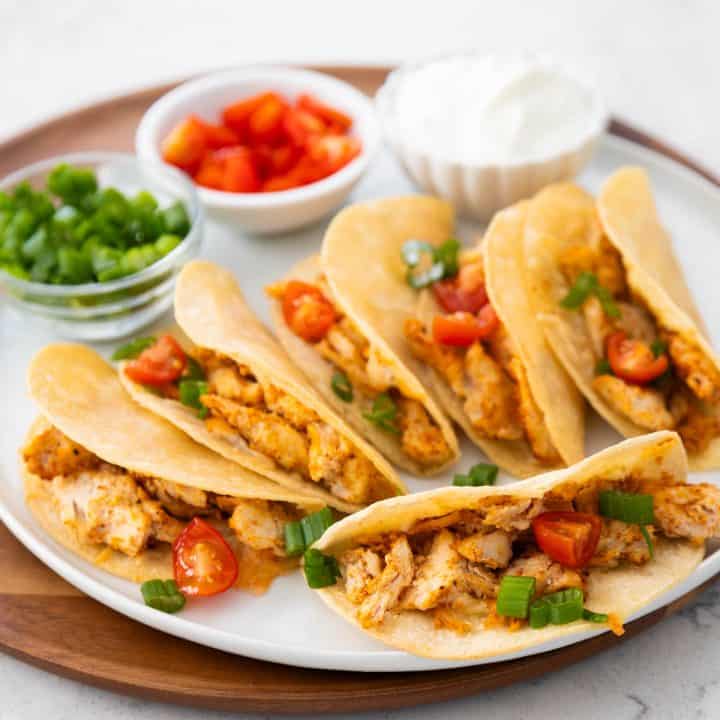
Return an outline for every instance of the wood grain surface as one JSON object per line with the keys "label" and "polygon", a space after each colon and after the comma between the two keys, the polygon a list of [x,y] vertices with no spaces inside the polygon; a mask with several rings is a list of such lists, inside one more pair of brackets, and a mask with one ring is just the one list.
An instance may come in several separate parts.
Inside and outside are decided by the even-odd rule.
{"label": "wood grain surface", "polygon": [[[238,657],[169,636],[130,620],[85,596],[39,562],[0,525],[0,649],[51,672],[109,689],[142,697],[214,709],[274,713],[311,713],[389,709],[438,702],[485,691],[551,672],[630,639],[692,601],[712,580],[674,603],[628,625],[626,635],[621,640],[609,633],[553,652],[517,660],[464,669],[418,673],[358,673],[306,670]],[[128,151],[133,149],[135,127],[148,105],[174,85],[165,85],[120,97],[63,115],[26,131],[0,145],[0,176],[36,160],[67,152],[98,149]],[[610,132],[663,153],[720,186],[720,179],[672,148],[621,121],[613,120]],[[386,76],[387,68],[318,68],[341,78],[372,94]]]}

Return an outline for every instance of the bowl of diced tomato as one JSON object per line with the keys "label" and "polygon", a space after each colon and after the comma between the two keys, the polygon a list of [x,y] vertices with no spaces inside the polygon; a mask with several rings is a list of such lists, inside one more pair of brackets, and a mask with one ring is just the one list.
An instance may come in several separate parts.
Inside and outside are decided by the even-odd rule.
{"label": "bowl of diced tomato", "polygon": [[379,142],[380,134],[372,101],[354,87],[329,75],[307,70],[276,67],[248,67],[214,74],[184,83],[164,95],[149,108],[138,127],[136,138],[137,155],[152,168],[163,162],[181,169],[195,182],[201,201],[211,213],[255,233],[278,233],[314,222],[338,207],[362,176]]}

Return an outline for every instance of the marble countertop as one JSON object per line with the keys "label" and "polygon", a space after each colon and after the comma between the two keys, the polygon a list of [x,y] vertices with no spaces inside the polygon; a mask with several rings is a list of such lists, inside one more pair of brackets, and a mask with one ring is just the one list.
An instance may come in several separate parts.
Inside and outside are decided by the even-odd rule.
{"label": "marble countertop", "polygon": [[[123,3],[106,0],[0,0],[0,64],[5,70],[0,115],[0,139],[50,115],[114,93],[205,70],[244,62],[273,61],[382,64],[461,49],[526,50],[553,53],[579,65],[601,87],[613,112],[666,139],[715,170],[720,170],[720,97],[713,65],[720,57],[716,33],[720,23],[720,4],[712,0],[660,3],[653,0],[610,0],[594,4],[565,0],[510,0],[500,3],[471,0],[446,0],[440,5],[411,0],[366,0],[355,7],[321,0],[285,0],[249,5],[221,0],[127,0]],[[578,713],[585,719],[718,718],[720,694],[720,586],[715,585],[686,610],[619,647],[541,679],[456,702],[403,711],[373,714],[371,718],[456,719],[482,715],[497,718],[555,718]],[[196,719],[226,716],[129,699],[52,676],[0,654],[0,720],[70,719],[127,720]]]}

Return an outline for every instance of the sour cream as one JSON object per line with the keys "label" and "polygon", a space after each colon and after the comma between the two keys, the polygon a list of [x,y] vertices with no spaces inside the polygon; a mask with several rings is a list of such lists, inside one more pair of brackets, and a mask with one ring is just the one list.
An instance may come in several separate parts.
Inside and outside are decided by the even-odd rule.
{"label": "sour cream", "polygon": [[508,165],[544,159],[578,147],[591,135],[600,131],[605,120],[604,109],[595,92],[556,64],[536,58],[469,55],[443,59],[405,70],[395,84],[390,111],[393,138],[409,148],[453,162]]}

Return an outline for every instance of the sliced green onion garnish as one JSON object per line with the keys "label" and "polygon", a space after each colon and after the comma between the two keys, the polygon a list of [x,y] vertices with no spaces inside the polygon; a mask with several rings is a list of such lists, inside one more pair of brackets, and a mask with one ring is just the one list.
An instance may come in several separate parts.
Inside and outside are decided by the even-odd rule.
{"label": "sliced green onion garnish", "polygon": [[141,592],[146,605],[160,611],[168,613],[176,613],[184,607],[186,600],[174,580],[164,580],[156,579],[144,582],[141,586]]}
{"label": "sliced green onion garnish", "polygon": [[206,376],[205,372],[201,365],[191,356],[186,354],[187,362],[187,367],[183,379],[192,380],[205,380]]}
{"label": "sliced green onion garnish", "polygon": [[536,581],[534,577],[520,576],[510,576],[506,575],[502,579],[497,598],[496,609],[498,615],[517,618],[527,618],[530,602],[535,592]]}
{"label": "sliced green onion garnish", "polygon": [[649,554],[651,559],[655,558],[654,557],[654,545],[650,534],[645,525],[640,525],[639,527],[648,547]]}
{"label": "sliced green onion garnish", "polygon": [[606,358],[602,358],[597,362],[595,369],[595,375],[613,375],[612,368],[609,362]]}
{"label": "sliced green onion garnish", "polygon": [[528,620],[530,627],[534,629],[541,629],[550,623],[550,605],[543,599],[539,599],[530,604]]}
{"label": "sliced green onion garnish", "polygon": [[458,273],[459,267],[458,257],[461,246],[460,242],[454,238],[450,238],[439,246],[434,249],[434,257],[435,261],[441,263],[444,269],[443,278],[453,277]]}
{"label": "sliced green onion garnish", "polygon": [[123,360],[132,359],[138,357],[144,350],[153,345],[156,341],[155,337],[150,336],[146,337],[136,338],[115,350],[111,357],[112,361],[117,362]]}
{"label": "sliced green onion garnish", "polygon": [[424,288],[439,280],[455,276],[458,271],[459,265],[458,256],[461,245],[456,239],[450,238],[439,246],[434,246],[427,242],[416,240],[410,240],[404,243],[401,250],[403,259],[408,267],[406,278],[408,284],[415,289]]}
{"label": "sliced green onion garnish", "polygon": [[406,276],[407,283],[414,289],[422,289],[444,278],[445,276],[445,269],[442,263],[435,262],[428,268],[420,272],[415,272],[414,268],[408,268]]}
{"label": "sliced green onion garnish", "polygon": [[334,514],[328,506],[321,510],[306,516],[299,521],[287,523],[284,529],[286,554],[291,557],[301,554],[323,535],[325,531],[335,522]]}
{"label": "sliced green onion garnish", "polygon": [[554,625],[559,625],[571,623],[579,619],[583,616],[583,609],[584,595],[582,590],[578,588],[570,588],[544,596],[543,599],[549,605],[550,611],[550,623]]}
{"label": "sliced green onion garnish", "polygon": [[325,555],[318,550],[312,548],[305,551],[304,558],[304,571],[307,583],[310,588],[316,589],[330,586],[335,584],[340,575],[340,573],[337,561],[334,557]]}
{"label": "sliced green onion garnish", "polygon": [[302,528],[299,521],[285,523],[284,531],[285,545],[285,552],[288,557],[292,557],[302,555],[306,548]]}
{"label": "sliced green onion garnish", "polygon": [[600,285],[596,285],[593,291],[595,295],[598,299],[606,316],[610,318],[617,319],[622,315],[619,308],[613,300],[612,294],[608,289]]}
{"label": "sliced green onion garnish", "polygon": [[366,419],[374,424],[383,431],[399,435],[400,431],[396,424],[398,409],[396,404],[389,394],[382,393],[375,398],[370,412],[362,414]]}
{"label": "sliced green onion garnish", "polygon": [[198,380],[182,379],[178,386],[180,402],[184,405],[193,408],[197,410],[201,418],[207,417],[208,409],[201,403],[200,398],[209,392],[209,387],[208,383],[202,380]]}
{"label": "sliced green onion garnish", "polygon": [[646,525],[654,524],[653,495],[629,493],[608,490],[600,492],[599,499],[599,511],[602,516],[633,524]]}
{"label": "sliced green onion garnish", "polygon": [[598,613],[591,611],[587,609],[583,609],[582,618],[587,621],[595,623],[603,624],[608,622],[608,615],[603,613]]}
{"label": "sliced green onion garnish", "polygon": [[582,272],[578,277],[566,296],[562,299],[560,303],[564,308],[574,310],[579,309],[597,286],[598,284],[597,277],[592,272]]}
{"label": "sliced green onion garnish", "polygon": [[402,245],[401,252],[405,264],[412,268],[417,266],[421,261],[423,255],[434,258],[435,248],[430,243],[418,240],[408,240]]}
{"label": "sliced green onion garnish", "polygon": [[486,486],[493,485],[496,481],[498,473],[498,466],[491,464],[480,463],[471,467],[467,475],[459,474],[455,475],[452,485],[459,486]]}
{"label": "sliced green onion garnish", "polygon": [[339,398],[345,402],[352,402],[354,397],[353,388],[347,375],[337,370],[333,375],[331,381],[331,387],[333,391]]}
{"label": "sliced green onion garnish", "polygon": [[666,352],[668,347],[666,342],[658,338],[651,343],[650,348],[653,354],[656,358],[662,355]]}

